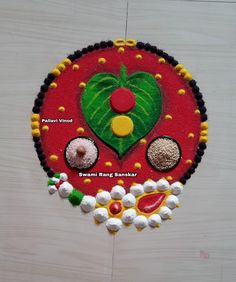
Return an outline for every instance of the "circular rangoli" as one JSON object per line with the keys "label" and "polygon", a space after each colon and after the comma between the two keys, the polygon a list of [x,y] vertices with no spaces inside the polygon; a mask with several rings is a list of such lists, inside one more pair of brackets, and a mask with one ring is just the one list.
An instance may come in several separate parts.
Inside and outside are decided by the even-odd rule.
{"label": "circular rangoli", "polygon": [[124,225],[134,224],[137,229],[142,229],[148,226],[158,228],[163,221],[171,218],[173,209],[179,206],[178,195],[183,191],[183,186],[195,171],[203,156],[208,136],[208,127],[205,103],[196,82],[189,71],[171,56],[154,46],[131,39],[127,40],[118,39],[114,41],[103,41],[74,52],[65,59],[48,74],[35,100],[31,121],[33,141],[41,165],[49,177],[48,190],[51,195],[58,191],[60,197],[68,199],[73,206],[80,206],[83,212],[92,212],[96,223],[105,222],[109,231],[116,232]]}

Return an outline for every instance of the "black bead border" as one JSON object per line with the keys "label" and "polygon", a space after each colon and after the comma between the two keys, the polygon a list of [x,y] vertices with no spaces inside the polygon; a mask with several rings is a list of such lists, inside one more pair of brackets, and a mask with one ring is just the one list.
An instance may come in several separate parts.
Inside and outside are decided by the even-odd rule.
{"label": "black bead border", "polygon": [[[93,45],[90,45],[85,48],[76,51],[72,54],[68,55],[67,58],[72,62],[86,54],[95,51],[99,49],[103,49],[110,48],[114,46],[112,39],[107,41],[102,41]],[[43,106],[43,101],[48,90],[50,84],[55,80],[56,76],[50,72],[45,79],[44,84],[40,86],[40,91],[37,95],[37,97],[34,102],[34,105],[32,109],[33,113],[39,114],[42,106]],[[143,49],[156,55],[162,57],[170,64],[174,67],[179,63],[175,58],[169,55],[164,51],[155,46],[154,46],[149,43],[145,43],[138,41],[135,48]],[[188,82],[188,84],[191,88],[199,109],[202,122],[207,121],[208,117],[206,113],[207,110],[204,102],[202,93],[201,93],[196,81],[193,79]],[[184,185],[187,181],[195,171],[201,161],[204,154],[204,151],[207,147],[205,143],[200,142],[195,156],[194,161],[191,166],[184,174],[179,180]],[[43,170],[47,173],[48,177],[53,177],[54,172],[47,164],[46,157],[43,151],[40,139],[40,137],[33,137],[34,145]]]}

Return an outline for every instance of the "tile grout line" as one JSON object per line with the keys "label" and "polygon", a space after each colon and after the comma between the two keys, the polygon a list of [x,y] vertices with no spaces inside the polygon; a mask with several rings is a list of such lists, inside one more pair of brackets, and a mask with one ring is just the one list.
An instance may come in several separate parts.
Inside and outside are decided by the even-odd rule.
{"label": "tile grout line", "polygon": [[129,6],[129,0],[127,0],[126,11],[126,15],[125,30],[125,41],[127,39],[127,35],[128,25],[128,18],[129,12],[128,14]]}
{"label": "tile grout line", "polygon": [[112,240],[113,245],[112,252],[112,257],[111,272],[111,277],[110,282],[113,282],[113,274],[114,260],[114,256],[115,242],[115,235],[113,235],[113,242]]}

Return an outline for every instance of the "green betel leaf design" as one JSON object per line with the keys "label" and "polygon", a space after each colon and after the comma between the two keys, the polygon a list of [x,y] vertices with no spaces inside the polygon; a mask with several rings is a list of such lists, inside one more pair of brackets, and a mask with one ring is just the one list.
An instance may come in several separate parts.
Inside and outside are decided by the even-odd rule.
{"label": "green betel leaf design", "polygon": [[[120,78],[110,73],[100,73],[93,76],[88,82],[82,96],[81,104],[83,113],[88,124],[95,134],[104,142],[117,152],[120,158],[139,140],[149,133],[158,120],[160,116],[162,108],[162,101],[160,89],[154,77],[150,74],[146,72],[137,72],[128,76],[125,65],[121,65]],[[111,119],[121,114],[116,113],[111,107],[109,99],[113,91],[121,87],[125,87],[132,91],[136,98],[136,106],[129,112],[124,114],[132,119],[134,125],[134,129],[132,133],[125,137],[118,137],[114,135],[111,129]]]}

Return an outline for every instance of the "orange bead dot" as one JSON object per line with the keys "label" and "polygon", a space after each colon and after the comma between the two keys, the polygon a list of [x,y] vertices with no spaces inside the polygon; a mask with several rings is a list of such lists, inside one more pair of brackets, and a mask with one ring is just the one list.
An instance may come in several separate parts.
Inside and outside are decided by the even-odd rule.
{"label": "orange bead dot", "polygon": [[83,182],[86,184],[89,184],[93,181],[91,179],[87,178],[86,179],[85,178]]}
{"label": "orange bead dot", "polygon": [[184,89],[180,89],[179,88],[178,93],[180,96],[185,95],[185,93],[186,93]]}
{"label": "orange bead dot", "polygon": [[58,108],[59,113],[60,112],[65,112],[65,107],[61,106]]}
{"label": "orange bead dot", "polygon": [[98,61],[99,64],[105,64],[106,63],[106,59],[104,58],[99,58]]}
{"label": "orange bead dot", "polygon": [[122,47],[119,47],[118,49],[118,53],[123,54],[125,51],[126,50]]}
{"label": "orange bead dot", "polygon": [[57,83],[53,82],[50,84],[50,88],[54,89],[57,88]]}
{"label": "orange bead dot", "polygon": [[46,125],[45,124],[42,128],[42,131],[46,131],[46,133],[49,129],[50,128]]}
{"label": "orange bead dot", "polygon": [[173,179],[173,177],[171,176],[167,176],[166,179],[168,181],[172,181]]}
{"label": "orange bead dot", "polygon": [[79,88],[84,89],[86,87],[86,83],[82,82],[79,84]]}
{"label": "orange bead dot", "polygon": [[134,164],[134,168],[137,169],[141,169],[142,167],[141,163],[137,162]]}
{"label": "orange bead dot", "polygon": [[105,166],[108,167],[112,167],[112,162],[108,161],[109,162],[105,162]]}
{"label": "orange bead dot", "polygon": [[80,127],[78,128],[76,129],[78,130],[76,130],[78,134],[83,134],[85,130],[83,129],[85,128]]}
{"label": "orange bead dot", "polygon": [[171,115],[167,114],[169,115],[165,115],[164,119],[165,117],[165,120],[172,120],[173,119]]}
{"label": "orange bead dot", "polygon": [[142,139],[138,142],[141,142],[139,143],[143,145],[147,143],[147,140],[143,138],[144,139]]}
{"label": "orange bead dot", "polygon": [[74,64],[72,67],[73,70],[75,71],[79,70],[79,65],[78,64]]}
{"label": "orange bead dot", "polygon": [[163,64],[167,61],[163,58],[159,58],[158,62],[161,64]]}
{"label": "orange bead dot", "polygon": [[189,139],[193,139],[194,138],[194,134],[193,133],[189,133],[188,136]]}
{"label": "orange bead dot", "polygon": [[155,75],[156,80],[157,79],[158,80],[162,79],[162,75],[158,73]]}
{"label": "orange bead dot", "polygon": [[122,186],[123,184],[124,186],[124,181],[120,179],[120,180],[117,181],[117,184]]}
{"label": "orange bead dot", "polygon": [[54,155],[50,155],[49,159],[52,161],[57,161],[58,160],[58,156],[53,154]]}
{"label": "orange bead dot", "polygon": [[142,59],[142,55],[140,54],[138,54],[134,57],[138,60],[141,60]]}

